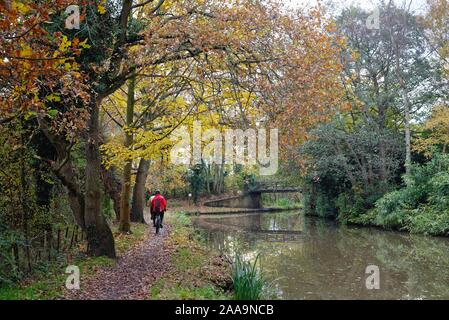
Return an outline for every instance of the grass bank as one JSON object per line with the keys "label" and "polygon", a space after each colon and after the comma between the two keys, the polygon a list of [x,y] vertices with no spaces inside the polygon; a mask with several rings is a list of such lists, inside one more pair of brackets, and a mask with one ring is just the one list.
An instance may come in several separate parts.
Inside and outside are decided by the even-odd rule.
{"label": "grass bank", "polygon": [[171,225],[170,244],[168,244],[174,248],[171,260],[172,269],[168,271],[164,277],[160,279],[151,287],[149,299],[160,300],[176,299],[187,300],[206,300],[229,299],[231,298],[230,288],[232,283],[231,276],[231,264],[222,256],[215,252],[208,249],[201,235],[193,228],[191,219],[184,212],[171,212],[166,215],[166,222]]}

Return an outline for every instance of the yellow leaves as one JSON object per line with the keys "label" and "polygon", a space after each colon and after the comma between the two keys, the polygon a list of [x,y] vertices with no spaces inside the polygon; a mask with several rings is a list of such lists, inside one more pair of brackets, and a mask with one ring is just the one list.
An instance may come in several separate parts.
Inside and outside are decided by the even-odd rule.
{"label": "yellow leaves", "polygon": [[22,48],[19,52],[19,57],[31,57],[33,53],[33,52],[32,48],[28,45],[23,43]]}
{"label": "yellow leaves", "polygon": [[63,53],[67,51],[67,49],[71,46],[72,42],[69,40],[68,40],[67,36],[64,35],[62,38],[61,42],[59,46],[59,51]]}
{"label": "yellow leaves", "polygon": [[34,112],[26,112],[24,116],[25,120],[27,120],[27,121],[33,117],[37,116],[36,115],[36,113]]}
{"label": "yellow leaves", "polygon": [[333,33],[337,31],[337,26],[335,22],[333,21],[332,21],[328,23],[325,27],[326,32]]}
{"label": "yellow leaves", "polygon": [[65,63],[64,65],[64,69],[67,71],[69,71],[72,67],[73,66],[69,63]]}
{"label": "yellow leaves", "polygon": [[106,0],[100,0],[102,1],[98,4],[97,9],[98,7],[98,12],[102,15],[106,13],[106,8],[104,6],[106,2]]}
{"label": "yellow leaves", "polygon": [[[157,120],[152,119],[146,130],[133,131],[135,140],[132,150],[119,149],[115,144],[107,147],[115,161],[121,161],[133,154],[134,159],[141,157],[151,157],[169,145],[168,138],[159,140],[168,129],[182,119],[195,97],[202,102],[195,105],[195,112],[184,121],[191,130],[191,123],[195,120],[201,120],[204,126],[222,127],[224,123],[229,126],[241,124],[241,118],[251,124],[272,114],[279,118],[278,127],[283,129],[285,145],[292,145],[303,138],[307,129],[321,121],[330,118],[337,111],[351,107],[342,103],[343,92],[340,75],[342,68],[340,61],[340,49],[345,40],[335,35],[335,23],[324,18],[319,10],[290,16],[275,8],[268,9],[256,1],[243,1],[223,2],[223,6],[218,8],[207,2],[204,8],[198,8],[199,12],[221,13],[212,18],[208,15],[187,13],[187,7],[183,1],[165,1],[162,9],[165,13],[187,18],[178,19],[161,24],[159,18],[154,18],[142,32],[147,43],[146,50],[131,50],[140,64],[148,66],[144,73],[152,76],[147,85],[141,85],[142,91],[137,90],[138,94],[135,112],[141,114],[147,109],[146,105],[155,99],[154,107],[149,108],[148,116],[157,115]],[[152,61],[164,56],[169,56],[173,47],[178,47],[185,39],[208,54],[197,56],[191,61],[179,60],[152,67]],[[114,103],[106,109],[110,115],[123,125],[126,105],[126,99],[114,97]],[[181,87],[185,84],[189,88],[188,99],[182,94],[158,100],[160,96],[172,91],[178,80]],[[156,122],[163,128],[158,132],[151,131]],[[130,129],[117,128],[121,137]],[[158,110],[165,110],[165,114],[158,116]]]}
{"label": "yellow leaves", "polygon": [[414,140],[413,150],[421,152],[426,156],[430,157],[432,154],[432,148],[436,146],[442,146],[443,151],[447,151],[449,147],[449,106],[445,105],[437,105],[433,110],[431,116],[423,125],[423,129],[428,132],[424,136]]}
{"label": "yellow leaves", "polygon": [[137,129],[131,127],[125,126],[123,127],[122,128],[123,133],[128,135],[132,135],[136,134],[137,130]]}
{"label": "yellow leaves", "polygon": [[168,139],[157,140],[161,137],[152,131],[138,130],[129,129],[124,130],[130,132],[130,131],[135,132],[135,143],[130,148],[126,148],[123,144],[123,135],[116,136],[112,138],[106,143],[101,146],[100,149],[103,155],[103,164],[107,167],[114,166],[118,168],[122,168],[126,161],[133,160],[137,161],[142,158],[147,159],[147,160],[160,158],[161,154],[161,151],[170,146],[172,142]]}
{"label": "yellow leaves", "polygon": [[350,48],[350,53],[352,61],[353,60],[358,60],[360,57],[360,53],[355,50],[351,49]]}
{"label": "yellow leaves", "polygon": [[102,159],[103,165],[107,168],[114,166],[118,168],[122,168],[124,164],[129,158],[129,150],[125,149],[122,143],[114,139],[107,143],[100,146],[100,150],[103,156]]}
{"label": "yellow leaves", "polygon": [[12,5],[12,9],[16,11],[20,14],[22,15],[26,15],[31,11],[31,7],[23,2],[24,1],[13,1]]}
{"label": "yellow leaves", "polygon": [[[18,56],[22,58],[31,58],[33,55],[33,49],[27,44],[23,44],[22,43],[21,48],[18,53]],[[23,70],[29,70],[31,67],[31,65],[30,61],[25,60],[24,59],[21,63]]]}
{"label": "yellow leaves", "polygon": [[78,46],[82,48],[87,49],[91,48],[91,46],[87,44],[88,39],[86,37],[86,39],[78,44]]}
{"label": "yellow leaves", "polygon": [[104,6],[100,5],[98,5],[98,10],[100,14],[105,14],[106,12],[106,10]]}
{"label": "yellow leaves", "polygon": [[436,50],[440,56],[443,63],[443,72],[445,77],[449,79],[449,63],[447,63],[449,56],[449,39],[447,35],[449,34],[449,6],[447,0],[427,0],[428,10],[427,14],[424,18],[424,22],[428,28],[429,34],[428,38],[432,45]]}

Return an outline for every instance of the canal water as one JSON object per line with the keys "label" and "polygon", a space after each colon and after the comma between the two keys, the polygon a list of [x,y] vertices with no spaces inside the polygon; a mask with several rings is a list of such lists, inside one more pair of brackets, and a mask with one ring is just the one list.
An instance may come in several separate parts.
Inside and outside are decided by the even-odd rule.
{"label": "canal water", "polygon": [[[231,256],[240,253],[246,259],[254,261],[259,254],[260,266],[269,282],[271,290],[281,299],[449,299],[449,238],[440,238],[367,228],[341,226],[332,221],[306,216],[299,212],[292,211],[272,214],[256,214],[209,216],[201,216],[194,221],[195,226],[204,236],[209,246]],[[371,273],[367,273],[367,266],[376,266],[369,270],[379,269],[379,289],[370,289],[374,283]]]}

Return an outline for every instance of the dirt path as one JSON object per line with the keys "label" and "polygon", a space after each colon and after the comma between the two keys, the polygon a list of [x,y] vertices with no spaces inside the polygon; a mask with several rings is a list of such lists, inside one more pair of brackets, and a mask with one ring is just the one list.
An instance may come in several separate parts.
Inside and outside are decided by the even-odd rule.
{"label": "dirt path", "polygon": [[120,257],[114,267],[105,267],[100,269],[95,274],[87,279],[81,279],[81,290],[67,293],[66,299],[91,300],[142,300],[148,298],[150,291],[151,285],[165,273],[170,267],[170,261],[171,249],[166,241],[170,233],[170,225],[164,225],[160,235],[154,235],[154,229],[149,226],[144,239],[134,247],[129,250]]}

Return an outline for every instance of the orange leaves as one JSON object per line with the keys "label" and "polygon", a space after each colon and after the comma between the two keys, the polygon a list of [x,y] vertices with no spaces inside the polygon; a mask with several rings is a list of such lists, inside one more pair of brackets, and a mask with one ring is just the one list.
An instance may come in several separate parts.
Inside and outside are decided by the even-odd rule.
{"label": "orange leaves", "polygon": [[440,56],[445,62],[443,65],[443,70],[446,77],[449,77],[449,63],[447,62],[449,58],[449,36],[448,38],[449,30],[449,5],[447,0],[427,0],[428,11],[426,16],[424,18],[424,22],[428,28],[429,34],[429,41]]}
{"label": "orange leaves", "polygon": [[[49,1],[34,1],[22,0],[20,1],[11,1],[9,6],[2,2],[0,4],[0,85],[4,92],[0,97],[0,109],[2,113],[33,112],[46,109],[48,103],[59,102],[52,93],[57,87],[60,92],[59,100],[66,94],[72,95],[81,76],[77,71],[77,66],[73,58],[79,54],[86,43],[80,43],[78,39],[71,41],[60,32],[50,33],[46,30],[50,17],[50,13],[61,12],[71,3],[67,0]],[[68,94],[69,87],[72,92]]]}
{"label": "orange leaves", "polygon": [[[294,19],[292,17],[286,24],[284,28],[286,34],[292,41],[281,53],[283,57],[282,71],[283,77],[278,81],[276,86],[265,86],[270,97],[265,106],[273,116],[276,125],[280,128],[281,146],[285,152],[306,139],[308,131],[319,123],[327,121],[338,111],[348,107],[343,101],[343,89],[340,78],[342,67],[340,60],[340,47],[344,45],[344,40],[331,32],[335,30],[335,24],[322,18],[318,10],[312,10],[308,15],[302,14]],[[276,101],[272,106],[268,105]]]}
{"label": "orange leaves", "polygon": [[[320,122],[329,120],[335,112],[348,107],[343,104],[343,89],[340,76],[342,69],[340,61],[340,49],[346,46],[343,38],[335,35],[335,23],[324,18],[318,7],[307,12],[289,12],[278,2],[206,0],[193,7],[190,2],[169,2],[164,8],[165,15],[152,19],[148,27],[143,31],[146,42],[146,49],[136,53],[136,59],[143,64],[149,64],[170,59],[179,65],[190,61],[196,78],[205,93],[213,95],[208,102],[211,107],[234,118],[238,115],[247,113],[247,107],[252,108],[250,113],[262,118],[267,118],[280,129],[281,139],[285,147],[293,146],[307,137],[308,130]],[[240,97],[252,97],[244,102]],[[184,51],[173,53],[180,48],[186,49]],[[231,103],[231,109],[225,106]]]}
{"label": "orange leaves", "polygon": [[413,150],[423,153],[426,157],[431,157],[434,150],[434,148],[438,146],[442,148],[443,154],[449,150],[449,106],[443,104],[441,105],[436,105],[432,111],[431,115],[423,125],[422,128],[426,133],[422,136],[414,140]]}

